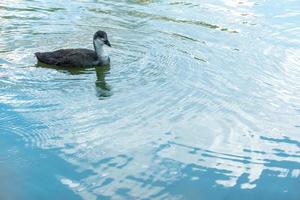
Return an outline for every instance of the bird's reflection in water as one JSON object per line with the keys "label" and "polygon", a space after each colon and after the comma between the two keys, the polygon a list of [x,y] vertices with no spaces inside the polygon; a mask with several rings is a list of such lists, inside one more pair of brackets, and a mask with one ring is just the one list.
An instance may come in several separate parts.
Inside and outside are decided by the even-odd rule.
{"label": "bird's reflection in water", "polygon": [[62,73],[64,73],[72,75],[77,75],[93,73],[94,68],[88,68],[72,67],[61,67],[53,65],[48,65],[41,62],[36,62],[38,63],[34,66],[38,68],[40,67],[43,68],[54,69]]}
{"label": "bird's reflection in water", "polygon": [[47,65],[43,63],[38,62],[35,67],[39,67],[55,69],[63,73],[68,73],[66,74],[74,75],[87,74],[96,73],[96,79],[95,83],[96,95],[100,100],[106,99],[108,97],[112,96],[111,88],[106,82],[105,78],[108,73],[109,75],[110,67],[109,65],[99,67],[91,68],[83,68],[73,67],[75,68],[69,67],[64,67],[66,68],[60,67]]}
{"label": "bird's reflection in water", "polygon": [[96,96],[101,100],[106,98],[112,96],[111,88],[110,85],[108,85],[105,79],[106,75],[109,74],[110,68],[110,67],[108,64],[107,66],[99,67],[95,67],[95,71],[96,73],[97,79],[95,83],[96,89]]}

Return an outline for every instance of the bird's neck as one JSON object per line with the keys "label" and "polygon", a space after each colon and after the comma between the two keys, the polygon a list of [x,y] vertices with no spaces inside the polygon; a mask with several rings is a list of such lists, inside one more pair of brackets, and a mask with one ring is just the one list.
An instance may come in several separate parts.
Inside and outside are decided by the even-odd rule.
{"label": "bird's neck", "polygon": [[100,61],[105,61],[109,58],[108,57],[105,52],[103,46],[104,45],[98,42],[99,41],[95,41],[93,42],[95,51],[98,59]]}

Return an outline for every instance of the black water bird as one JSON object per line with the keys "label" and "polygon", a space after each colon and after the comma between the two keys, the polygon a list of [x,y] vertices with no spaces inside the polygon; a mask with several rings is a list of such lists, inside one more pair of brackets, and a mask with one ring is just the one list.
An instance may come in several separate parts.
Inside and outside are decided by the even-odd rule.
{"label": "black water bird", "polygon": [[106,32],[99,30],[94,34],[93,39],[94,50],[86,49],[82,48],[74,49],[62,49],[51,52],[40,52],[34,53],[39,62],[49,65],[52,65],[62,67],[89,67],[109,65],[110,64],[110,60],[109,56],[105,54],[103,46],[106,45],[111,47],[109,40],[108,40]]}

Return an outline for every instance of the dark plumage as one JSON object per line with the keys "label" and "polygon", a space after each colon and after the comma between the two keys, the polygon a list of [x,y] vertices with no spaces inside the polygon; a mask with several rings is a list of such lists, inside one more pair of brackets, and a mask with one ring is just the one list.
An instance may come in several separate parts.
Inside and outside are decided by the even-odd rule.
{"label": "dark plumage", "polygon": [[80,48],[76,49],[62,49],[51,52],[39,52],[35,53],[36,58],[37,56],[38,61],[46,64],[64,67],[88,67],[99,66],[109,64],[110,60],[109,57],[104,54],[103,46],[104,44],[110,46],[110,44],[107,38],[107,34],[103,31],[97,31],[93,37],[94,50]]}
{"label": "dark plumage", "polygon": [[97,58],[95,51],[87,49],[61,49],[56,51],[50,52],[45,52],[41,53],[39,52],[35,53],[36,56],[39,62],[46,63],[46,64],[59,66],[66,67],[70,66],[83,67],[90,67],[94,66],[94,62],[96,62]]}

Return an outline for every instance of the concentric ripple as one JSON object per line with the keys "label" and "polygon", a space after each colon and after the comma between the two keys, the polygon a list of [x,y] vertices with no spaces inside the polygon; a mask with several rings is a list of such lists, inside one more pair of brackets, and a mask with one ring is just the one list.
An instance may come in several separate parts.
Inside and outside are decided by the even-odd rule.
{"label": "concentric ripple", "polygon": [[[237,0],[203,1],[184,0],[150,1],[145,0],[123,1],[99,1],[79,0],[53,1],[5,0],[0,2],[0,139],[4,138],[0,143],[0,198],[35,199],[202,199],[262,199],[295,200],[300,197],[300,69],[299,2]],[[94,32],[99,29],[107,31],[113,48],[107,50],[111,57],[111,67],[91,69],[62,69],[37,65],[32,53],[70,47],[93,48],[91,39]]]}

